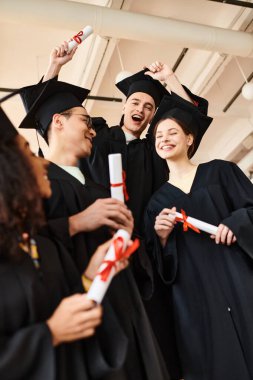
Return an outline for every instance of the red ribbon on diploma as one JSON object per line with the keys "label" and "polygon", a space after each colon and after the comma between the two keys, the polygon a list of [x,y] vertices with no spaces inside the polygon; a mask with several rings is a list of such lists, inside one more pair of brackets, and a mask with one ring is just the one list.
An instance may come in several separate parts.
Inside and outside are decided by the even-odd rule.
{"label": "red ribbon on diploma", "polygon": [[72,40],[74,40],[79,44],[81,44],[82,40],[80,37],[83,36],[83,31],[80,31],[79,33],[74,36],[73,36]]}
{"label": "red ribbon on diploma", "polygon": [[187,216],[184,210],[182,208],[181,210],[182,218],[178,217],[175,218],[176,221],[182,221],[183,223],[183,229],[185,232],[189,230],[187,229],[190,228],[195,231],[195,232],[200,233],[200,230],[187,221]]}
{"label": "red ribbon on diploma", "polygon": [[124,170],[122,172],[122,177],[123,181],[122,183],[110,184],[111,187],[118,187],[123,186],[123,192],[125,200],[126,201],[130,200],[129,199],[129,196],[127,192],[126,183],[126,174]]}
{"label": "red ribbon on diploma", "polygon": [[111,272],[112,268],[115,267],[117,262],[123,259],[128,259],[135,251],[139,247],[140,243],[138,239],[135,239],[132,245],[128,247],[127,247],[125,251],[123,251],[124,242],[122,237],[118,236],[113,242],[115,253],[115,259],[113,260],[104,260],[101,264],[106,264],[105,268],[101,270],[98,274],[100,274],[101,278],[102,281],[106,281]]}

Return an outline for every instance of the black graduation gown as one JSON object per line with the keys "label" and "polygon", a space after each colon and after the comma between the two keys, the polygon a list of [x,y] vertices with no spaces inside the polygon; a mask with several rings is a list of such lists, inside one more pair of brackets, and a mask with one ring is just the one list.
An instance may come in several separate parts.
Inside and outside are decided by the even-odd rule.
{"label": "black graduation gown", "polygon": [[[114,379],[163,380],[169,378],[154,337],[142,303],[140,295],[132,274],[132,271],[128,268],[119,274],[114,278],[105,298],[108,299],[114,310],[128,339],[128,349],[125,363],[121,370],[115,371],[107,376],[106,379]],[[65,242],[72,251],[72,256],[81,274],[87,264],[90,256],[95,250],[98,245],[108,239],[110,235],[107,228],[103,227],[92,233],[85,234],[83,233],[77,234],[70,242],[66,230],[68,226],[66,222],[69,216],[81,211],[87,207],[97,199],[108,197],[107,192],[100,186],[95,184],[87,179],[84,186],[76,179],[68,173],[56,165],[50,164],[48,174],[52,187],[53,193],[51,198],[46,201],[46,211],[51,230],[55,235],[65,239]]]}
{"label": "black graduation gown", "polygon": [[[145,220],[148,247],[154,258],[158,272],[171,293],[174,313],[174,320],[184,380],[248,380],[253,378],[253,331],[252,327],[253,311],[253,185],[235,164],[220,160],[216,160],[199,165],[189,194],[168,183],[164,184],[154,195],[148,205]],[[170,208],[174,206],[179,210],[183,209],[188,215],[214,225],[224,224],[231,228],[237,238],[237,242],[229,246],[221,244],[216,245],[207,233],[197,233],[191,230],[184,233],[181,222],[177,223],[163,250],[154,231],[155,218],[163,208]]]}
{"label": "black graduation gown", "polygon": [[[73,379],[88,380],[84,356],[84,351],[81,341],[67,344],[62,344],[55,349],[52,345],[51,334],[45,322],[53,313],[55,309],[63,298],[70,295],[74,291],[80,290],[80,278],[64,249],[56,246],[48,239],[37,236],[36,241],[41,260],[41,267],[38,271],[34,266],[32,260],[27,254],[21,251],[18,260],[12,261],[0,260],[0,378],[4,380],[46,380],[66,380]],[[61,259],[67,262],[72,278],[69,284],[66,278]]]}
{"label": "black graduation gown", "polygon": [[[18,260],[11,262],[1,260],[0,265],[0,365],[0,378],[6,380],[41,380],[89,380],[98,379],[122,367],[127,346],[127,339],[122,334],[117,320],[108,302],[104,306],[104,314],[101,325],[96,330],[96,334],[92,337],[83,340],[60,345],[54,348],[51,342],[51,334],[45,322],[52,314],[63,298],[75,293],[83,293],[80,276],[69,255],[61,244],[48,238],[49,234],[47,228],[43,228],[42,235],[36,237],[37,246],[40,257],[40,270],[35,269],[30,257],[22,251]],[[110,342],[105,348],[104,341]],[[110,318],[106,317],[110,312]],[[111,333],[112,327],[115,333]]]}
{"label": "black graduation gown", "polygon": [[100,118],[94,119],[94,127],[97,134],[93,141],[93,149],[90,157],[80,160],[80,167],[91,179],[110,190],[108,155],[114,153],[121,153],[123,169],[126,173],[126,185],[129,199],[126,203],[132,212],[134,219],[136,233],[142,235],[143,217],[144,210],[146,205],[154,191],[158,189],[167,179],[167,171],[162,160],[158,156],[154,150],[154,145],[151,138],[139,139],[132,140],[127,145],[124,132],[120,126],[116,126],[109,128],[104,119]]}
{"label": "black graduation gown", "polygon": [[[80,159],[80,168],[95,182],[102,185],[110,190],[108,155],[114,153],[122,153],[122,162],[123,168],[126,174],[126,184],[129,200],[126,202],[134,217],[136,234],[143,235],[143,221],[144,211],[147,204],[153,193],[163,184],[168,180],[168,169],[164,162],[157,154],[155,150],[153,134],[153,129],[149,128],[145,138],[132,140],[127,145],[124,132],[120,126],[116,126],[109,128],[106,122],[103,118],[93,118],[93,125],[97,135],[93,140],[93,146],[91,155],[87,158]],[[201,112],[207,115],[208,102],[203,98],[197,96],[184,87],[185,90],[198,107]]]}

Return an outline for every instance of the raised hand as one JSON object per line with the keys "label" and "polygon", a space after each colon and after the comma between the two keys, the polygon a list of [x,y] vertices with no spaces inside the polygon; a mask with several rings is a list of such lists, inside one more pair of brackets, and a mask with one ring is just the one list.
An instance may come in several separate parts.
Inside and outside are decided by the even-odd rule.
{"label": "raised hand", "polygon": [[72,60],[73,57],[76,51],[78,46],[77,46],[72,49],[70,53],[68,53],[68,42],[66,41],[65,40],[62,44],[52,50],[50,56],[50,64],[58,65],[62,66],[71,60]]}
{"label": "raised hand", "polygon": [[44,76],[43,81],[46,81],[58,75],[63,65],[64,65],[70,61],[71,61],[76,51],[78,46],[74,47],[71,51],[72,52],[68,53],[68,45],[67,41],[64,41],[64,42],[57,47],[56,47],[51,51],[49,61],[49,65],[47,70]]}
{"label": "raised hand", "polygon": [[174,75],[174,74],[171,68],[166,64],[162,63],[158,61],[156,61],[154,62],[148,66],[145,66],[146,69],[147,67],[149,71],[145,72],[145,75],[149,75],[150,76],[154,79],[161,81],[165,81],[166,82],[169,77],[169,76]]}

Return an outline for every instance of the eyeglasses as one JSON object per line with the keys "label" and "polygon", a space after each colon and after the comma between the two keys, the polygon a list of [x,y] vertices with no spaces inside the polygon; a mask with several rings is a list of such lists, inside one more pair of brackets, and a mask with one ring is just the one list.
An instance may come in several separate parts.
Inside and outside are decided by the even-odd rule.
{"label": "eyeglasses", "polygon": [[61,115],[66,116],[82,116],[84,119],[84,121],[87,126],[89,130],[92,129],[93,129],[92,118],[88,115],[81,114],[77,114],[69,112],[65,112],[61,113]]}

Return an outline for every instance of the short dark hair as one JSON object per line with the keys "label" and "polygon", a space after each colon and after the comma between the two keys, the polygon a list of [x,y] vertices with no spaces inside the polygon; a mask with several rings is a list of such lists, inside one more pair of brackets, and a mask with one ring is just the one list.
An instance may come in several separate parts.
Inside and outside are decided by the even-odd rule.
{"label": "short dark hair", "polygon": [[17,141],[18,135],[16,137],[4,144],[0,141],[0,257],[10,258],[17,255],[19,240],[23,233],[25,232],[32,236],[36,233],[37,229],[44,223],[44,216],[41,195],[31,165],[20,149]]}

